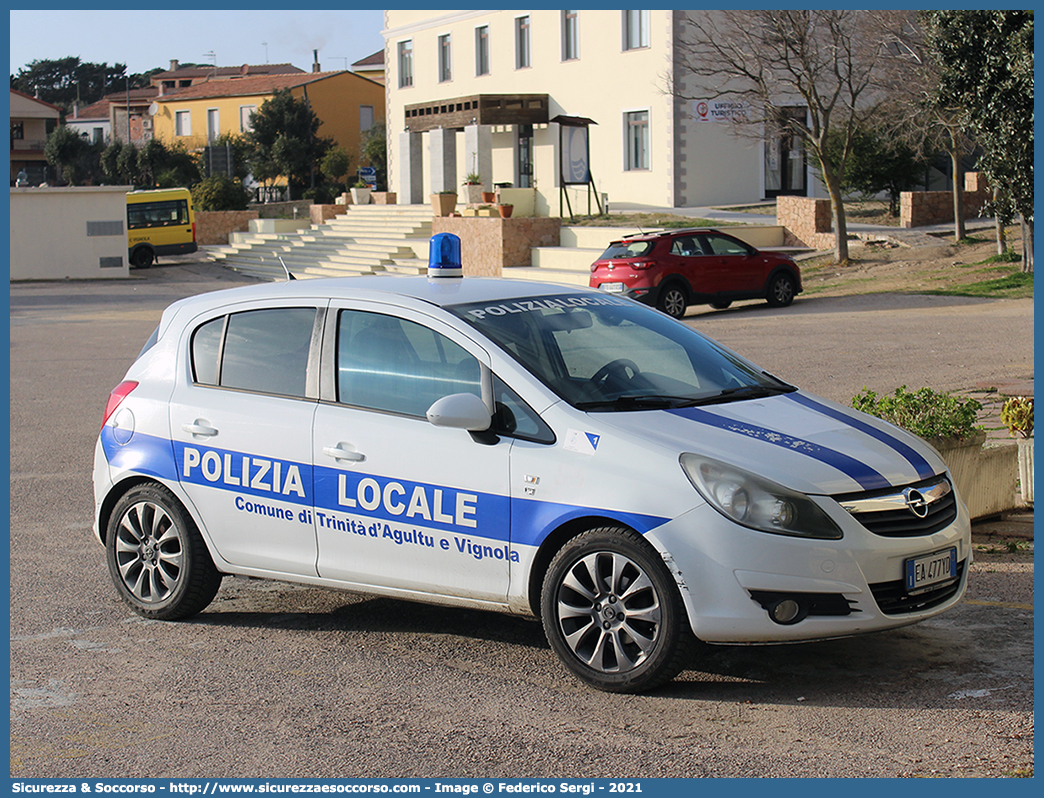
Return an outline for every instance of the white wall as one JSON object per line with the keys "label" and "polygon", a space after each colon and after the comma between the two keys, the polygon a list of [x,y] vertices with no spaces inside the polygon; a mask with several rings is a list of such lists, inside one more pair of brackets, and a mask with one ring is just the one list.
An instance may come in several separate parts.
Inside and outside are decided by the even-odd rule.
{"label": "white wall", "polygon": [[[12,188],[10,214],[10,280],[28,280],[83,279],[128,277],[128,243],[126,227],[126,195],[131,186],[104,187],[28,188]],[[88,235],[90,229],[104,234]]]}

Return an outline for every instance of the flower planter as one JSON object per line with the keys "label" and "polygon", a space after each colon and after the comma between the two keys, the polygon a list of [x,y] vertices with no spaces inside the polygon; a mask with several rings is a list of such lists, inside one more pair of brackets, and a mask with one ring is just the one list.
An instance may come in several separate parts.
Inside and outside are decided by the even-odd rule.
{"label": "flower planter", "polygon": [[457,202],[457,193],[440,193],[430,195],[430,199],[434,215],[444,217],[451,215],[455,210]]}
{"label": "flower planter", "polygon": [[1019,481],[1022,501],[1030,506],[1034,503],[1034,456],[1033,451],[1034,437],[1017,439],[1018,451]]}
{"label": "flower planter", "polygon": [[356,188],[354,187],[350,189],[353,204],[362,205],[369,204],[370,200],[371,188]]}
{"label": "flower planter", "polygon": [[479,184],[464,184],[465,196],[465,203],[473,205],[481,203],[482,191],[482,186]]}
{"label": "flower planter", "polygon": [[483,191],[481,194],[481,202],[485,204],[494,204],[496,201],[496,193]]}
{"label": "flower planter", "polygon": [[498,206],[499,213],[502,218],[510,218],[512,214],[514,206],[509,204],[503,204]]}
{"label": "flower planter", "polygon": [[928,440],[941,455],[949,470],[972,519],[1000,514],[1016,508],[1015,486],[1018,470],[1017,447],[1006,444],[998,446],[984,447],[985,433],[981,432],[964,439],[934,439]]}

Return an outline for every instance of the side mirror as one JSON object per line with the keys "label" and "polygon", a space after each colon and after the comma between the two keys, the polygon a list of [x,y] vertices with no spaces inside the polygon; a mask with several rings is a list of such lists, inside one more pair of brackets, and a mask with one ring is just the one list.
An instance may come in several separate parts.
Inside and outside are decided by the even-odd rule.
{"label": "side mirror", "polygon": [[426,413],[428,421],[434,426],[467,430],[473,432],[486,431],[491,425],[491,414],[482,399],[471,393],[459,393],[443,397],[434,402]]}

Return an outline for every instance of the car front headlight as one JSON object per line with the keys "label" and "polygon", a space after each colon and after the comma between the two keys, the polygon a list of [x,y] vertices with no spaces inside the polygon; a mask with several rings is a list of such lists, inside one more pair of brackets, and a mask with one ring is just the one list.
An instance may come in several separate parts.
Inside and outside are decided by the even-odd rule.
{"label": "car front headlight", "polygon": [[687,477],[708,503],[727,518],[749,528],[777,534],[818,539],[838,539],[842,537],[842,531],[825,512],[808,497],[739,468],[701,455],[686,453],[680,456],[680,463]]}

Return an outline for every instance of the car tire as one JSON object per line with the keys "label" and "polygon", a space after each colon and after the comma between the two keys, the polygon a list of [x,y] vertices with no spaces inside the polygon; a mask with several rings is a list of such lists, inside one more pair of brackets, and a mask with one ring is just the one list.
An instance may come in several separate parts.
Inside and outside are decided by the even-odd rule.
{"label": "car tire", "polygon": [[656,305],[657,309],[674,318],[682,318],[685,314],[687,306],[687,295],[683,288],[677,283],[671,283],[661,289]]}
{"label": "car tire", "polygon": [[153,264],[155,259],[153,251],[147,247],[141,247],[134,252],[131,261],[135,267],[144,268],[148,268]]}
{"label": "car tire", "polygon": [[192,519],[171,491],[164,486],[150,483],[131,488],[115,505],[107,526],[106,547],[108,570],[120,596],[135,612],[150,619],[173,620],[194,615],[206,607],[216,595],[222,577],[215,567],[204,542]]}
{"label": "car tire", "polygon": [[771,278],[766,297],[769,305],[773,307],[787,307],[792,303],[795,295],[795,282],[792,276],[785,272],[780,272]]}
{"label": "car tire", "polygon": [[609,526],[590,530],[567,542],[552,560],[544,580],[541,598],[541,614],[547,640],[566,668],[591,687],[608,692],[635,693],[651,690],[673,679],[688,663],[695,642],[675,581],[657,552],[632,529]]}
{"label": "car tire", "polygon": [[722,310],[726,309],[732,305],[732,301],[715,301],[710,303],[711,307],[716,310]]}

